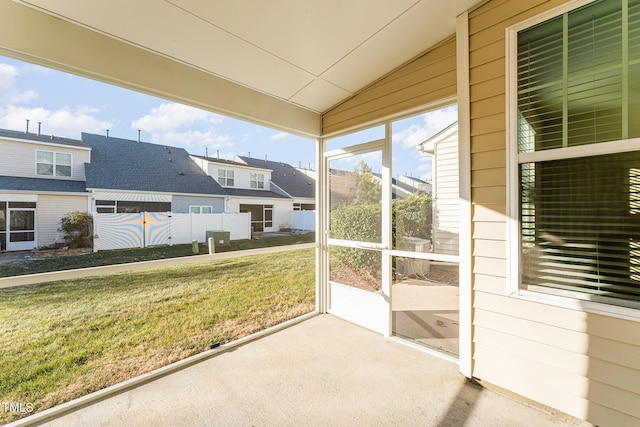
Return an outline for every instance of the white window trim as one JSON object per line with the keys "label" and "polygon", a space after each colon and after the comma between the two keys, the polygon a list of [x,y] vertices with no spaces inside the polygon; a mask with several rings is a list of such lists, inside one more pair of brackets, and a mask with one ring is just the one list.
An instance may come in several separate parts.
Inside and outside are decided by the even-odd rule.
{"label": "white window trim", "polygon": [[[231,188],[235,187],[235,171],[231,169],[224,169],[220,168],[219,170],[218,168],[218,181],[221,186]],[[224,175],[224,184],[220,182],[221,178],[220,175],[221,171]],[[233,185],[228,185],[229,179],[233,179],[234,182]],[[233,174],[232,178],[229,177],[229,173]]]}
{"label": "white window trim", "polygon": [[[265,189],[265,174],[261,173],[251,173],[250,176],[250,188],[255,189]],[[257,184],[262,183],[262,187],[261,187]]]}
{"label": "white window trim", "polygon": [[518,153],[517,140],[517,38],[518,32],[592,2],[594,0],[574,0],[507,28],[506,29],[506,101],[507,139],[506,143],[507,197],[507,284],[506,295],[511,297],[573,310],[594,313],[629,320],[640,321],[640,310],[576,297],[562,296],[520,289],[520,255],[521,245],[519,227],[519,184],[518,167],[520,163],[579,157],[619,152],[637,151],[640,143],[640,138],[621,141],[605,142],[596,144],[547,150],[531,153]]}
{"label": "white window trim", "polygon": [[[207,208],[211,210],[210,214],[214,213],[213,211],[213,207],[210,205],[190,205],[189,208],[189,213],[192,214],[206,214],[201,211],[205,208]],[[194,208],[198,208],[199,211],[196,213],[190,211]]]}
{"label": "white window trim", "polygon": [[[55,179],[73,179],[73,153],[57,151],[36,149],[35,162],[35,175],[38,177],[51,177]],[[38,153],[53,153],[53,171],[52,175],[42,174],[38,174]],[[64,154],[70,156],[70,176],[64,176],[56,175],[57,165],[56,159],[58,154]],[[61,166],[67,166],[66,164]]]}

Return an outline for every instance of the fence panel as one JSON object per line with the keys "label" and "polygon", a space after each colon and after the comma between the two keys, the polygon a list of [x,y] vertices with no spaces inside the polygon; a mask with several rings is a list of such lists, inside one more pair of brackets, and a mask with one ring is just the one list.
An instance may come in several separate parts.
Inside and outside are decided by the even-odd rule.
{"label": "fence panel", "polygon": [[316,211],[291,211],[291,228],[294,230],[315,231],[316,217]]}
{"label": "fence panel", "polygon": [[144,212],[144,230],[145,236],[144,243],[146,247],[150,246],[169,245],[169,234],[170,226],[169,228],[170,214],[165,212]]}
{"label": "fence panel", "polygon": [[206,241],[206,230],[219,230],[230,231],[230,240],[251,239],[250,214],[246,213],[198,214],[181,214],[158,212],[146,212],[148,213],[130,214],[121,213],[117,214],[94,214],[95,230],[94,247],[96,251],[103,250],[132,248],[173,244],[188,244],[197,239],[200,243]]}
{"label": "fence panel", "polygon": [[109,214],[94,214],[94,251],[127,248],[137,248],[144,247],[143,235],[144,221],[144,215],[141,213],[131,213]]}

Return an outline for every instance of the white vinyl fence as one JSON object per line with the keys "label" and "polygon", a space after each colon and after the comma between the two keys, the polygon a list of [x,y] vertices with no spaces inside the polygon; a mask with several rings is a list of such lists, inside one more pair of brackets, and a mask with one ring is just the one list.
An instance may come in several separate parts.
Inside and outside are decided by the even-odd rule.
{"label": "white vinyl fence", "polygon": [[94,250],[98,251],[103,250],[131,248],[138,248],[163,245],[186,244],[196,240],[205,243],[207,230],[222,230],[230,232],[230,240],[251,239],[250,213],[187,214],[180,214],[161,212],[145,212],[143,213],[121,213],[117,214],[103,213],[94,213]]}
{"label": "white vinyl fence", "polygon": [[316,211],[307,211],[302,210],[298,211],[291,211],[291,229],[296,230],[315,231],[316,217]]}

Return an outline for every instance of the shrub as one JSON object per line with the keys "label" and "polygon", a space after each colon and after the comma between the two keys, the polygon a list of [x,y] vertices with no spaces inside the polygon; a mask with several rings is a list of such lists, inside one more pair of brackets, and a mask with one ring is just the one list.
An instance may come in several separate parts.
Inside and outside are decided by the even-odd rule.
{"label": "shrub", "polygon": [[60,220],[60,225],[57,231],[64,233],[64,238],[68,246],[73,249],[78,248],[90,248],[93,246],[92,217],[88,213],[80,211],[75,211],[69,213]]}
{"label": "shrub", "polygon": [[[350,240],[370,242],[379,242],[381,237],[381,204],[370,204],[364,205],[343,206],[333,210],[330,217],[331,219],[330,229],[332,238]],[[366,269],[370,271],[376,271],[380,269],[380,258],[377,252],[351,248],[337,247],[333,249],[341,262],[350,266],[356,269]]]}

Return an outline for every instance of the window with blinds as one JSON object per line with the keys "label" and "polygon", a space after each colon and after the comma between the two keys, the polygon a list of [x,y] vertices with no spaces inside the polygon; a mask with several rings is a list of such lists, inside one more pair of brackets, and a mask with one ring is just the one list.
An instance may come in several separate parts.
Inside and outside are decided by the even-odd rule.
{"label": "window with blinds", "polygon": [[520,288],[563,295],[640,308],[640,144],[629,144],[628,140],[640,137],[640,0],[600,0],[517,33],[517,146],[519,169],[519,207],[521,255],[520,270]]}

